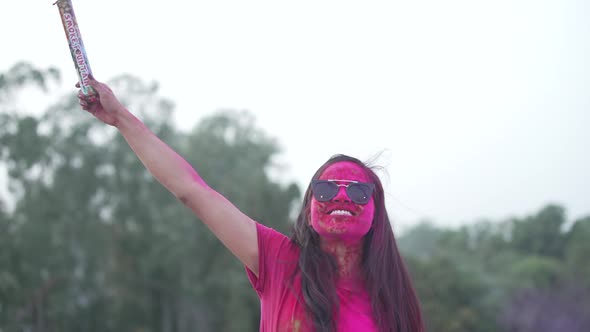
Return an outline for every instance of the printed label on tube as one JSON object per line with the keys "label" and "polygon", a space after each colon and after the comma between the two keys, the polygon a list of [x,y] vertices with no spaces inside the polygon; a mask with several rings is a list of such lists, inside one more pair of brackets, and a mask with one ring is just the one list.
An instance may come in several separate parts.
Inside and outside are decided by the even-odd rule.
{"label": "printed label on tube", "polygon": [[92,74],[82,39],[76,18],[74,12],[71,0],[57,0],[54,4],[58,4],[59,11],[66,36],[68,40],[70,52],[77,72],[82,92],[86,95],[96,94],[89,83],[89,78]]}

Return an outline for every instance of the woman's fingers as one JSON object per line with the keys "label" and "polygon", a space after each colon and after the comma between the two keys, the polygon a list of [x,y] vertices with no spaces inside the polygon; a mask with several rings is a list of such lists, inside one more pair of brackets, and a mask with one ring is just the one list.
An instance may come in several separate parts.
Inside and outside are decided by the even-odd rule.
{"label": "woman's fingers", "polygon": [[94,95],[86,95],[80,90],[78,93],[78,97],[79,103],[82,109],[87,111],[91,113],[93,113],[92,107],[94,103],[98,100],[96,96]]}
{"label": "woman's fingers", "polygon": [[84,99],[79,98],[79,103],[82,108],[83,109],[87,111],[89,111],[90,107],[90,104]]}
{"label": "woman's fingers", "polygon": [[91,96],[85,95],[81,90],[79,91],[78,92],[78,99],[81,101],[83,101],[87,103],[90,102],[90,98],[89,97]]}
{"label": "woman's fingers", "polygon": [[[94,90],[92,94],[84,94],[81,89],[78,91],[78,95],[79,103],[82,109],[94,115],[99,111],[101,115],[105,110],[102,103],[106,103],[112,106],[113,100],[117,101],[112,91],[109,86],[96,80],[92,76],[88,81],[89,86]],[[76,83],[76,88],[80,88],[81,86],[80,82]]]}
{"label": "woman's fingers", "polygon": [[82,90],[79,90],[78,92],[78,96],[79,100],[83,100],[90,104],[95,102],[98,101],[98,96],[95,94],[93,94],[87,95],[82,92]]}
{"label": "woman's fingers", "polygon": [[[105,86],[108,91],[110,91],[110,90],[106,85],[95,80],[94,78],[90,77],[89,80],[89,84],[95,91],[99,96],[101,94],[100,93],[105,91]],[[91,94],[89,95],[85,95],[90,102],[93,102],[97,100],[97,96],[93,95],[95,94]],[[75,85],[76,88],[80,88],[81,86],[80,82],[77,82]],[[81,91],[80,90],[78,94],[79,96],[83,95]]]}
{"label": "woman's fingers", "polygon": [[90,78],[89,81],[89,85],[100,95],[107,92],[108,90],[104,87],[107,87],[102,83],[97,81],[92,78]]}

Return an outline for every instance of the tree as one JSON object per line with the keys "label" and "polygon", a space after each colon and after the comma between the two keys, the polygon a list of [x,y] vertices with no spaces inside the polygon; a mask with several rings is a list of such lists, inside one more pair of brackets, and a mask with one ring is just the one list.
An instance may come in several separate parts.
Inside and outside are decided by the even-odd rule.
{"label": "tree", "polygon": [[565,245],[565,235],[563,231],[563,227],[566,221],[564,208],[556,205],[549,205],[540,210],[536,215],[528,217],[522,220],[515,220],[512,233],[512,243],[514,248],[522,252],[557,258],[562,258]]}
{"label": "tree", "polygon": [[484,284],[467,271],[462,270],[451,257],[437,255],[426,261],[421,261],[410,257],[406,258],[421,302],[428,331],[447,332],[480,331],[497,331],[495,323],[495,317],[488,312],[482,301],[487,291]]}
{"label": "tree", "polygon": [[[500,222],[480,221],[455,230],[434,228],[427,225],[419,225],[405,234],[400,240],[400,245],[407,257],[424,310],[429,329],[435,331],[530,331],[521,329],[527,318],[518,316],[522,311],[530,315],[540,308],[545,308],[541,312],[556,310],[572,326],[583,321],[579,310],[569,314],[562,308],[569,308],[574,302],[566,301],[567,295],[572,293],[587,294],[586,262],[590,254],[587,245],[590,241],[589,223],[583,218],[577,221],[569,232],[564,232],[565,214],[563,207],[549,205],[528,217]],[[582,309],[588,305],[583,297],[574,297]],[[555,326],[546,321],[552,316],[533,316],[540,321],[545,321],[547,326]],[[543,302],[543,306],[536,306],[535,301]],[[554,305],[560,308],[550,306],[552,297]]]}
{"label": "tree", "polygon": [[26,62],[19,62],[14,65],[5,73],[0,73],[0,104],[5,104],[16,95],[16,92],[26,86],[32,85],[45,91],[47,91],[49,82],[55,81],[59,81],[60,77],[59,71],[53,67],[46,69],[39,69]]}
{"label": "tree", "polygon": [[569,279],[575,282],[582,284],[586,287],[590,287],[590,264],[588,264],[590,256],[590,216],[578,219],[568,233],[567,237],[566,254],[566,262],[569,273]]}
{"label": "tree", "polygon": [[428,259],[439,252],[440,248],[440,241],[445,231],[436,228],[431,222],[423,221],[410,229],[399,238],[398,243],[401,252],[405,255],[421,259]]}

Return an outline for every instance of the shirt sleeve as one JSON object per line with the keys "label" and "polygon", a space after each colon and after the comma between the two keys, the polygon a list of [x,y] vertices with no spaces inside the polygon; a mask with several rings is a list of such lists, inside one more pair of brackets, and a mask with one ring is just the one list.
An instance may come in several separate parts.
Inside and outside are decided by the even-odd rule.
{"label": "shirt sleeve", "polygon": [[259,265],[258,277],[247,267],[245,267],[249,281],[258,294],[260,297],[270,281],[270,276],[272,276],[276,260],[289,244],[290,240],[286,236],[275,230],[258,223],[256,224],[257,234],[257,238],[259,253]]}

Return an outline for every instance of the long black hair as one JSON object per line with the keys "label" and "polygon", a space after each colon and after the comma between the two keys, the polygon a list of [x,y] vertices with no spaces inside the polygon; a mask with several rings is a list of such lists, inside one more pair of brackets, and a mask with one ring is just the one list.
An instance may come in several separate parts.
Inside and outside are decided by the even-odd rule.
{"label": "long black hair", "polygon": [[[373,170],[358,159],[344,155],[335,155],[320,167],[312,177],[317,180],[327,167],[338,162],[352,162],[362,167],[375,187],[374,197],[375,205],[375,212],[372,226],[364,239],[361,267],[367,291],[369,295],[376,325],[381,332],[424,332],[424,327],[419,302],[408,272],[398,249],[388,215],[385,207],[383,186],[379,178]],[[333,314],[338,312],[339,303],[336,291],[336,277],[337,265],[332,256],[321,249],[319,236],[310,225],[311,203],[312,192],[310,184],[305,192],[303,204],[292,233],[291,241],[300,247],[300,255],[298,265],[301,278],[301,287],[307,315],[312,321],[317,332],[334,332],[337,326]]]}

